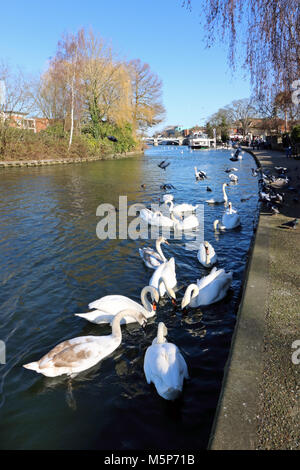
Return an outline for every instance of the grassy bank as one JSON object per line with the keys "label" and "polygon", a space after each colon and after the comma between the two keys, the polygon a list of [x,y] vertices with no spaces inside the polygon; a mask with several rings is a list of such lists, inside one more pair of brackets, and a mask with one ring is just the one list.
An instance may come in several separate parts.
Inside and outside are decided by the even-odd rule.
{"label": "grassy bank", "polygon": [[[52,126],[38,133],[33,133],[32,131],[3,126],[0,130],[0,161],[56,160],[60,160],[66,158],[70,159],[85,158],[104,158],[109,155],[126,153],[135,151],[138,152],[142,150],[142,144],[134,137],[130,126],[125,126],[122,128],[107,127],[98,138],[93,137],[89,132],[83,132],[78,135],[74,135],[70,150],[68,149],[69,143],[69,133],[65,132],[62,126]],[[112,134],[118,141],[113,142],[107,138]]]}

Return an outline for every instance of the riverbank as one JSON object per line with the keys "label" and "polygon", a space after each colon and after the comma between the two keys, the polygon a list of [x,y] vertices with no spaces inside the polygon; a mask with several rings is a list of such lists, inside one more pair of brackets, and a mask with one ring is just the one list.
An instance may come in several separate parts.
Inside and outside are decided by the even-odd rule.
{"label": "riverbank", "polygon": [[139,155],[143,153],[143,151],[135,151],[131,152],[118,153],[114,154],[102,155],[98,157],[71,158],[51,159],[20,160],[10,161],[11,160],[4,161],[0,161],[0,168],[19,167],[45,166],[51,165],[62,164],[69,164],[76,163],[91,162],[101,160],[106,160],[119,159]]}
{"label": "riverbank", "polygon": [[[299,288],[300,282],[300,225],[295,229],[284,228],[282,224],[294,218],[300,218],[300,205],[292,200],[300,195],[285,190],[284,202],[279,215],[272,215],[262,207],[242,302],[239,310],[229,358],[225,372],[222,390],[209,445],[211,449],[253,450],[258,449],[300,449],[299,429],[300,407],[299,401],[300,383],[300,366],[292,363],[292,343],[300,338]],[[286,158],[281,151],[256,151],[252,152],[263,168],[272,170],[275,166],[286,166],[289,170],[288,174],[292,179],[292,184],[299,193],[300,175],[300,161]]]}

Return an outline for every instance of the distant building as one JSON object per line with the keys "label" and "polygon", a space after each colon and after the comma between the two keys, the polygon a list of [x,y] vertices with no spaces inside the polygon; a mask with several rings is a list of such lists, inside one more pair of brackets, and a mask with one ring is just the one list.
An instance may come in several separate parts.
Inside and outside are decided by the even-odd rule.
{"label": "distant building", "polygon": [[50,121],[46,118],[32,117],[28,117],[27,113],[9,111],[5,111],[0,113],[0,120],[9,120],[9,126],[11,127],[33,131],[35,133],[39,132],[46,129],[50,125]]}

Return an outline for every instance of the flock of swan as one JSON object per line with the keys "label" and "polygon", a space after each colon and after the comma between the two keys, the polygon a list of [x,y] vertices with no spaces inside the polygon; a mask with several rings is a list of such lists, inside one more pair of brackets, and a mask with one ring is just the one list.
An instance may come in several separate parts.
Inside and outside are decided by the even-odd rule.
{"label": "flock of swan", "polygon": [[[97,325],[106,324],[111,325],[111,334],[103,336],[83,336],[70,339],[59,344],[39,360],[22,366],[48,377],[54,377],[66,374],[71,377],[94,366],[118,348],[122,340],[121,324],[137,323],[144,328],[148,319],[156,315],[159,300],[166,295],[176,306],[176,288],[177,284],[175,258],[167,259],[162,250],[162,244],[169,244],[168,240],[161,236],[156,240],[155,249],[151,247],[139,248],[139,253],[146,266],[154,271],[148,283],[140,293],[141,304],[123,295],[108,295],[89,303],[89,312],[74,314]],[[145,352],[144,361],[144,370],[146,381],[155,385],[158,394],[166,400],[175,400],[182,392],[184,380],[188,378],[188,367],[178,347],[167,341],[167,328],[161,321],[158,325],[157,335]],[[197,255],[198,262],[208,269],[212,268],[210,273],[188,286],[181,301],[181,310],[209,305],[224,299],[231,285],[233,273],[214,267],[218,260],[214,247],[207,241],[200,243]],[[194,213],[198,206],[186,203],[174,205],[174,196],[166,193],[162,199],[162,205],[169,213],[168,217],[161,212],[144,209],[140,210],[140,217],[149,224],[170,227],[176,230],[198,229],[199,221]],[[221,198],[207,200],[207,204],[224,204],[225,208],[221,221],[214,221],[214,230],[231,230],[240,225],[240,219],[237,211],[228,200],[226,189],[228,183],[222,185],[223,194]],[[206,173],[195,169],[196,179],[206,179]],[[231,175],[234,168],[229,170]],[[188,212],[193,214],[185,216]]]}

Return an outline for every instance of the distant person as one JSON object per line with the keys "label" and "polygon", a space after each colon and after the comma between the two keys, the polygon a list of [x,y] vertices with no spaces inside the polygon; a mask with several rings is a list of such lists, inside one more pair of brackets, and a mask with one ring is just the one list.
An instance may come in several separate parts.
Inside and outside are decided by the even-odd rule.
{"label": "distant person", "polygon": [[284,134],[284,135],[282,139],[283,146],[286,154],[287,159],[288,158],[292,156],[292,143],[290,138],[288,134]]}

